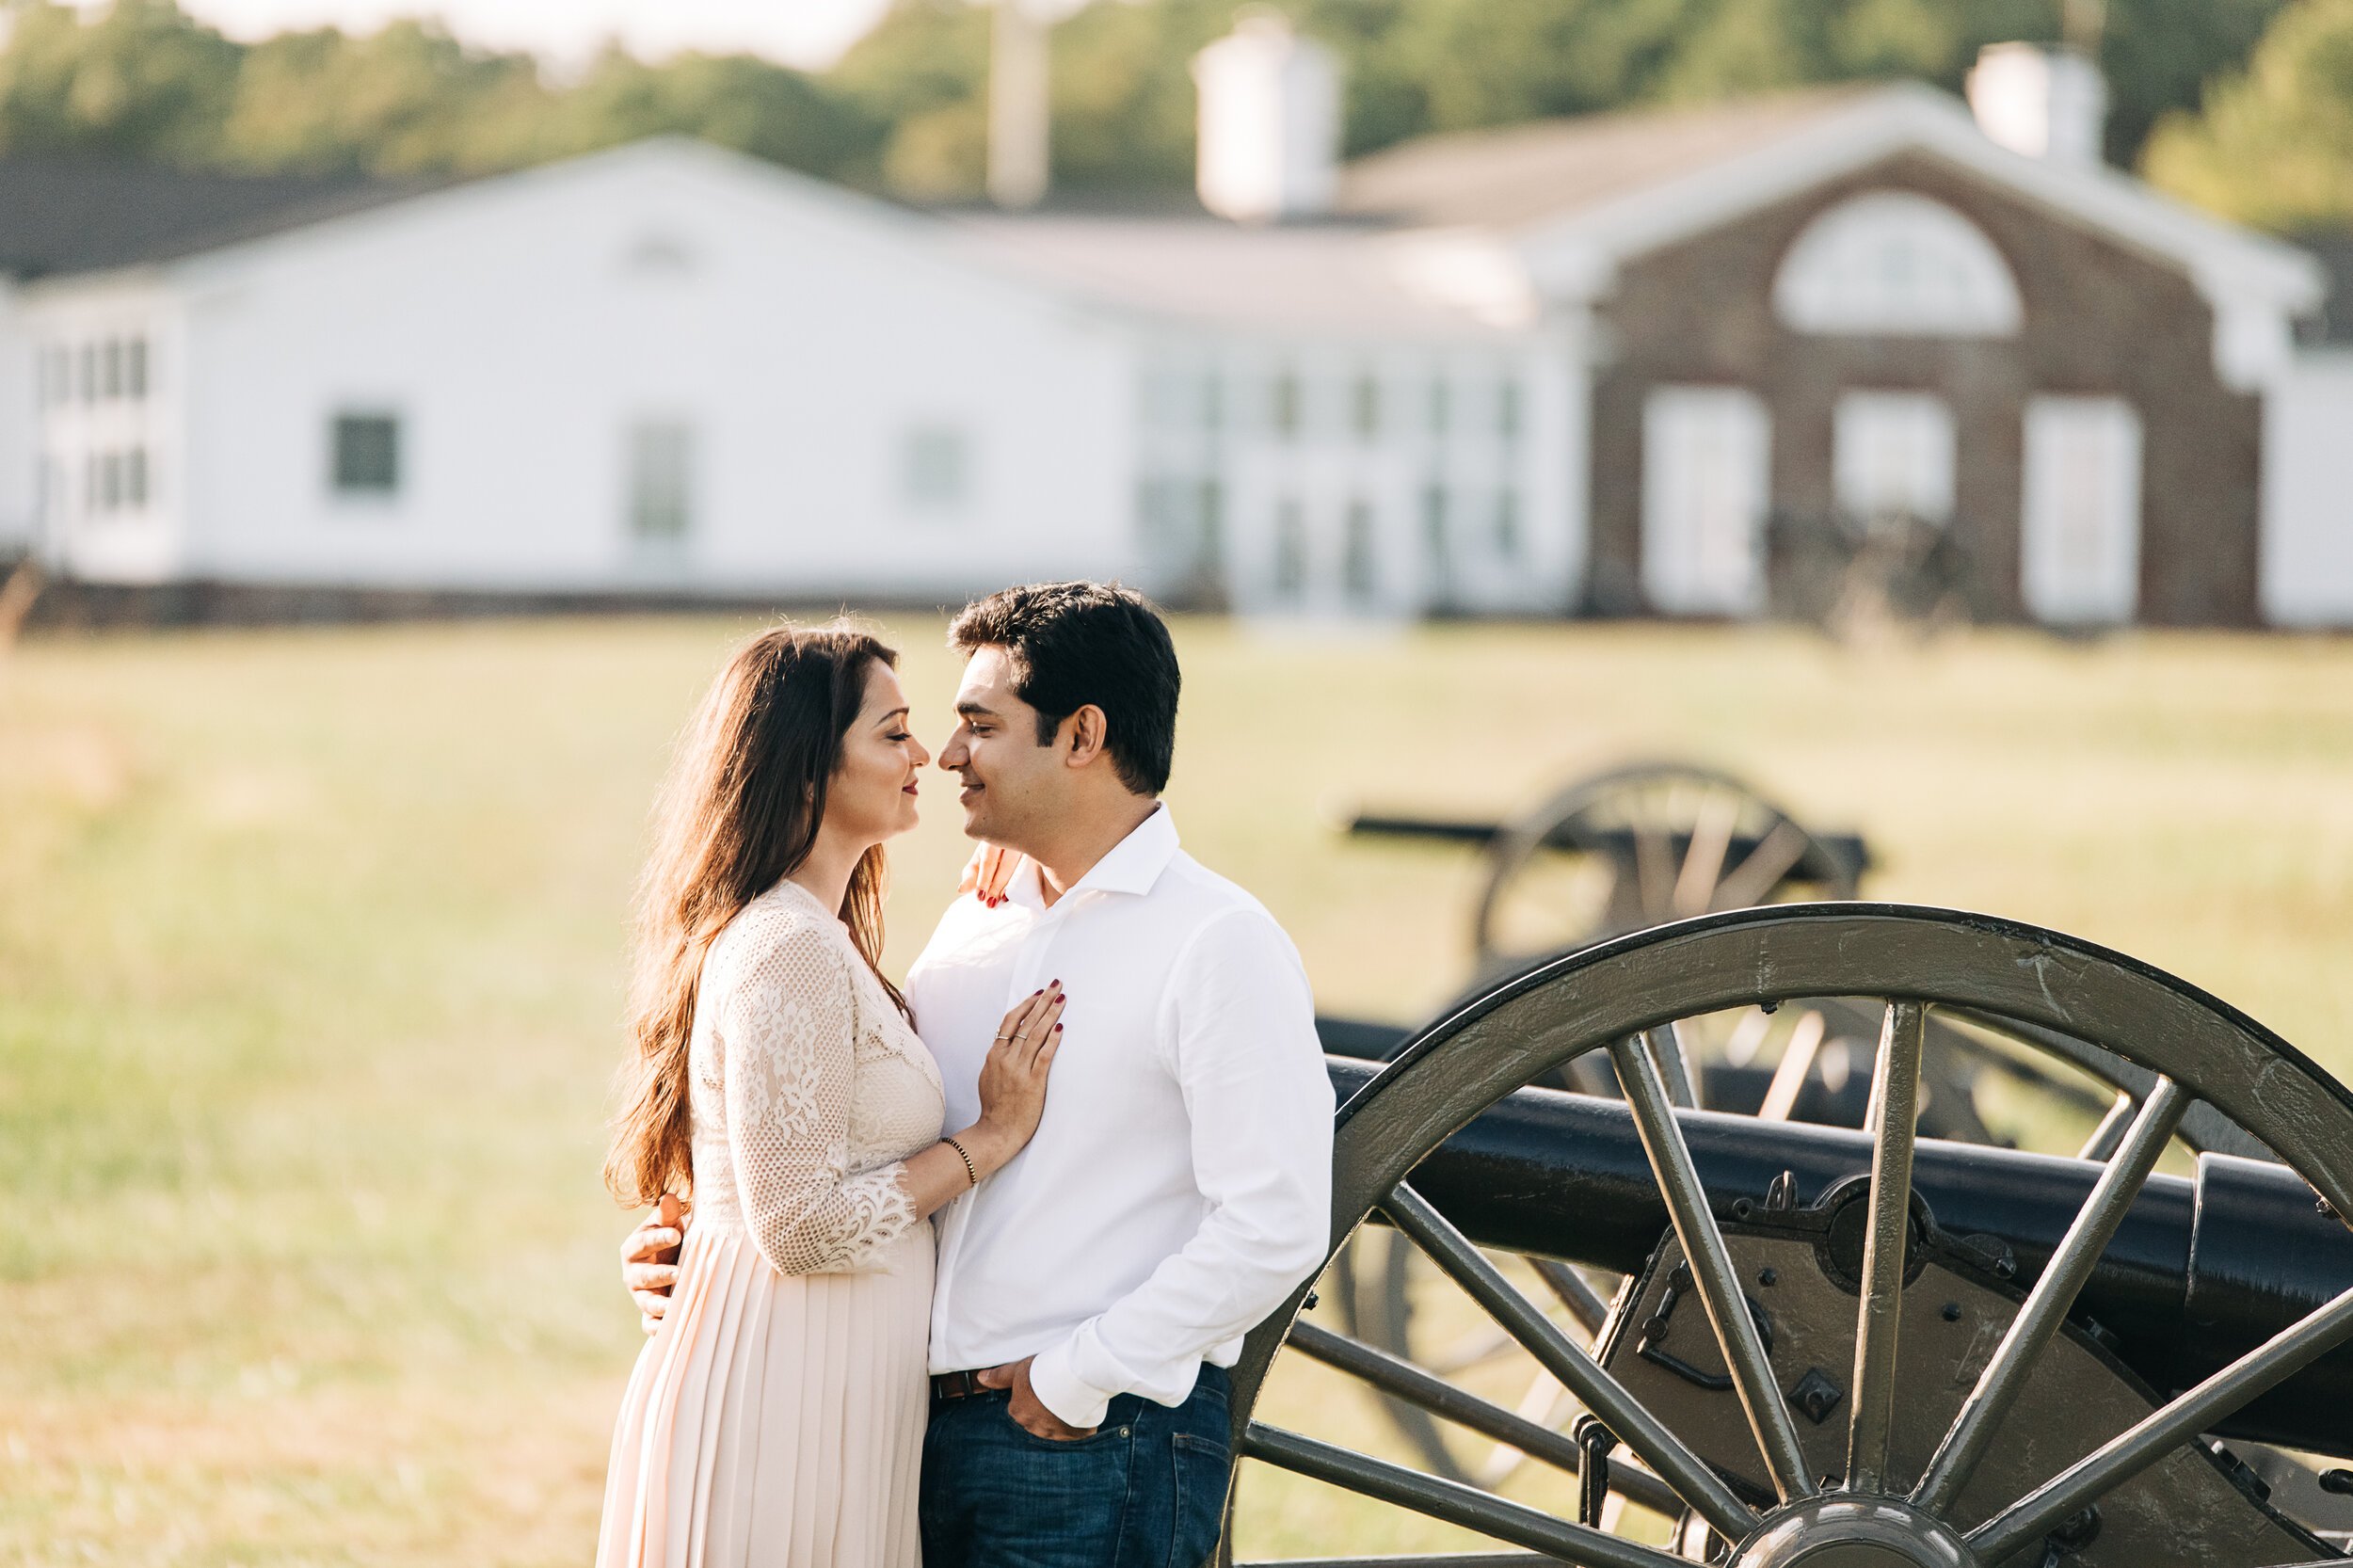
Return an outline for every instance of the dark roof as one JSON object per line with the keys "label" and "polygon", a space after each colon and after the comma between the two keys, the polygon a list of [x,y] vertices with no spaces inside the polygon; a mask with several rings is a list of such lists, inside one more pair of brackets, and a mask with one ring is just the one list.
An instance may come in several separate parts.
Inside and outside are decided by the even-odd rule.
{"label": "dark roof", "polygon": [[0,275],[25,278],[109,268],[166,261],[406,197],[427,187],[424,184],[344,175],[248,175],[181,169],[155,164],[20,153],[0,158]]}
{"label": "dark roof", "polygon": [[2320,262],[2328,279],[2328,291],[2323,306],[2298,323],[2298,338],[2308,344],[2335,346],[2353,345],[2353,232],[2303,235],[2297,242]]}

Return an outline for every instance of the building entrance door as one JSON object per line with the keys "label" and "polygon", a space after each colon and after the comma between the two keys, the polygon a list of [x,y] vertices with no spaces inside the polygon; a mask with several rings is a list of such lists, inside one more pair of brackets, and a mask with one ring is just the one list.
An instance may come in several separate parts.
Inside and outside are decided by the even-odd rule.
{"label": "building entrance door", "polygon": [[1864,521],[1909,516],[1940,524],[1949,521],[1955,506],[1955,425],[1949,406],[1940,397],[1919,392],[1851,392],[1839,397],[1833,412],[1833,496],[1840,510]]}
{"label": "building entrance door", "polygon": [[2029,612],[2040,620],[2061,624],[2113,624],[2130,621],[2137,613],[2140,536],[2142,433],[2137,412],[2121,398],[2044,395],[2030,400],[2025,416],[2023,509],[2022,591]]}
{"label": "building entrance door", "polygon": [[1675,615],[1753,616],[1765,608],[1762,534],[1769,495],[1769,416],[1761,399],[1742,388],[1667,387],[1651,392],[1644,409],[1641,555],[1644,594],[1654,610]]}

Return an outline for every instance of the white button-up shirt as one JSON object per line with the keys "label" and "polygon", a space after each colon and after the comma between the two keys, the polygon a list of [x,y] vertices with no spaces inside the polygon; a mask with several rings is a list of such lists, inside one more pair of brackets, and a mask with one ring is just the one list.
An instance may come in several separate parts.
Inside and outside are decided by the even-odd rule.
{"label": "white button-up shirt", "polygon": [[1311,993],[1294,946],[1257,900],[1184,855],[1165,807],[1144,821],[1048,908],[1032,865],[1024,865],[998,908],[960,896],[908,974],[906,990],[921,1035],[941,1067],[950,1130],[978,1118],[978,1071],[1011,1004],[1060,978],[1069,1000],[1042,1122],[1033,1142],[1008,1165],[941,1212],[930,1359],[933,1371],[977,1369],[1033,1355],[1032,1385],[1045,1406],[1072,1426],[1098,1425],[1112,1396],[1131,1392],[1175,1406],[1192,1391],[1201,1361],[1233,1366],[1246,1333],[1323,1261],[1328,1242],[1334,1098],[1314,1026]]}

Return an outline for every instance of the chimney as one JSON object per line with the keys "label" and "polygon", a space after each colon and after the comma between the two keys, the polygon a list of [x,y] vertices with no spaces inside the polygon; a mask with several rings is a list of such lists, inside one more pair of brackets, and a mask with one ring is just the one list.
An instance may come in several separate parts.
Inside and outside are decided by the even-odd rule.
{"label": "chimney", "polygon": [[1239,222],[1262,222],[1327,211],[1335,194],[1340,138],[1339,65],[1328,48],[1296,35],[1281,13],[1254,8],[1239,15],[1234,31],[1201,50],[1193,68],[1198,89],[1197,188],[1202,203],[1213,213]]}
{"label": "chimney", "polygon": [[1032,8],[1035,0],[997,0],[992,37],[988,105],[986,185],[991,200],[1006,209],[1036,206],[1048,190],[1049,172],[1049,130],[1048,24]]}
{"label": "chimney", "polygon": [[1986,46],[1967,79],[1967,99],[1980,129],[1990,139],[2015,152],[2055,163],[2089,167],[2101,162],[2106,104],[2105,82],[2092,56],[2074,48],[2010,42]]}

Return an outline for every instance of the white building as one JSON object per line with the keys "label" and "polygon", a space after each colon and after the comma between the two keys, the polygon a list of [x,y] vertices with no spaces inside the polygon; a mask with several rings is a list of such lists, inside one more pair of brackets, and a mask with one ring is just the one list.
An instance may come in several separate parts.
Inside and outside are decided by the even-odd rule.
{"label": "white building", "polygon": [[[2093,619],[2251,620],[2254,504],[2244,562],[2193,560],[2169,532],[2165,399],[2124,385],[2041,385],[2032,352],[2104,279],[2160,301],[2106,331],[2193,333],[2194,377],[2245,403],[2249,481],[2261,467],[2263,607],[2277,620],[2353,622],[2353,533],[2339,472],[2353,377],[2291,347],[2324,287],[2312,257],[2185,211],[2096,163],[1999,147],[1956,101],[1909,86],[1808,95],[1726,109],[1567,122],[1409,146],[1340,169],[1330,58],[1260,24],[1204,56],[1204,198],[1232,217],[918,215],[702,145],[670,138],[440,189],[178,180],[108,230],[87,215],[1,244],[0,525],[64,575],[94,583],[334,586],[447,592],[944,602],[1016,579],[1115,575],[1172,598],[1278,614],[1753,613],[1768,511],[1897,495],[1977,529],[2020,613]],[[1813,354],[1845,378],[1818,411],[1753,370]],[[2007,366],[2009,403],[1977,408],[1939,381],[1957,364]],[[1751,288],[1721,260],[1778,232]],[[50,206],[109,203],[95,175]]]}
{"label": "white building", "polygon": [[17,323],[39,365],[37,548],[70,576],[116,583],[318,584],[502,592],[694,591],[733,595],[946,597],[1013,575],[1119,571],[1129,493],[1131,355],[1116,328],[1032,283],[948,255],[932,223],[699,144],[663,140],[514,175],[414,195],[165,261],[31,281],[17,289]]}

